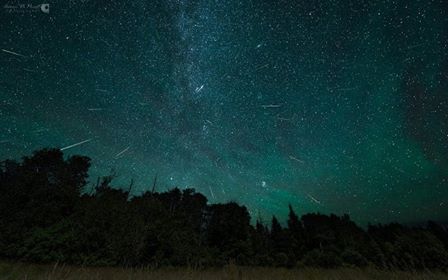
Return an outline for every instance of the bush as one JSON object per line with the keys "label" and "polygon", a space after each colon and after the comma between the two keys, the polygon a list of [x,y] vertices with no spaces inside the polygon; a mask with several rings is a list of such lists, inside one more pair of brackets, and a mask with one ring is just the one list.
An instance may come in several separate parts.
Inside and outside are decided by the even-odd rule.
{"label": "bush", "polygon": [[310,266],[317,267],[332,268],[337,267],[342,265],[342,259],[334,253],[329,251],[322,251],[318,249],[314,249],[306,254],[305,255],[303,259],[304,264]]}
{"label": "bush", "polygon": [[367,259],[358,252],[354,250],[348,249],[346,249],[341,255],[342,261],[345,263],[343,264],[348,264],[354,266],[363,267],[368,265],[368,263]]}
{"label": "bush", "polygon": [[278,253],[274,255],[274,265],[276,266],[280,266],[284,267],[288,265],[288,256],[284,253]]}
{"label": "bush", "polygon": [[26,260],[38,262],[67,262],[71,263],[75,262],[79,259],[76,248],[78,239],[76,233],[72,229],[68,222],[62,222],[46,228],[35,228],[24,241],[22,247],[18,249],[18,254],[22,256]]}

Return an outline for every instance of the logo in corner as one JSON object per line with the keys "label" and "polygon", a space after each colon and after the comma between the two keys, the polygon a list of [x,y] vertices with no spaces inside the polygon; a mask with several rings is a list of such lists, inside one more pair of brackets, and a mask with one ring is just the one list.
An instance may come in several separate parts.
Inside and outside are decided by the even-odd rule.
{"label": "logo in corner", "polygon": [[49,14],[50,8],[50,4],[46,3],[47,4],[41,4],[40,8],[43,13],[48,14]]}
{"label": "logo in corner", "polygon": [[5,9],[10,13],[32,13],[40,11],[46,14],[49,14],[50,10],[50,4],[47,3],[34,5],[30,3],[26,4],[22,3],[12,4],[7,3],[2,7]]}

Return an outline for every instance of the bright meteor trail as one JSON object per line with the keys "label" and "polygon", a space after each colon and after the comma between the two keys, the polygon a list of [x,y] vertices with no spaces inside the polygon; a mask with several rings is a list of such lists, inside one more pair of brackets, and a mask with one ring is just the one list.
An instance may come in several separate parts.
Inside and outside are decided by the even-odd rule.
{"label": "bright meteor trail", "polygon": [[73,148],[80,145],[84,144],[91,141],[93,139],[89,139],[82,141],[65,147],[64,147],[60,149],[62,151]]}

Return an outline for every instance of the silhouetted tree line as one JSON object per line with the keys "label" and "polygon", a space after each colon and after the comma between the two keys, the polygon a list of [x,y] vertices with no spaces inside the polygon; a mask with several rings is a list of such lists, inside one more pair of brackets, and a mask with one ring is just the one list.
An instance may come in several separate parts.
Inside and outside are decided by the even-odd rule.
{"label": "silhouetted tree line", "polygon": [[103,177],[90,191],[86,189],[90,158],[75,155],[65,159],[59,149],[43,149],[19,162],[8,160],[1,162],[0,177],[0,258],[38,262],[57,262],[88,265],[150,265],[155,267],[163,265],[185,265],[194,267],[217,266],[232,262],[243,265],[296,267],[301,266],[335,267],[342,266],[374,266],[384,269],[392,268],[405,269],[446,269],[448,265],[448,233],[445,227],[430,221],[427,226],[413,228],[395,224],[369,226],[366,230],[359,227],[346,214],[340,217],[335,215],[307,214],[299,218],[290,205],[287,226],[282,226],[274,216],[269,226],[258,220],[254,227],[250,222],[250,216],[246,208],[233,202],[222,204],[208,204],[206,197],[192,189],[181,190],[177,188],[164,192],[156,192],[155,187],[139,196],[130,196],[131,188],[119,189],[110,187],[113,176]]}

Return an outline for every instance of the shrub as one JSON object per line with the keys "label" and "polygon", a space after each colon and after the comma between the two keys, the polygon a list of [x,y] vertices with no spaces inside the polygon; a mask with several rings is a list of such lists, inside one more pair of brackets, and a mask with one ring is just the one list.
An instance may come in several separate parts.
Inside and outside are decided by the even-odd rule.
{"label": "shrub", "polygon": [[342,265],[342,259],[336,254],[332,252],[328,251],[322,251],[318,249],[315,249],[305,254],[303,261],[305,265],[317,267],[332,268],[337,267]]}

